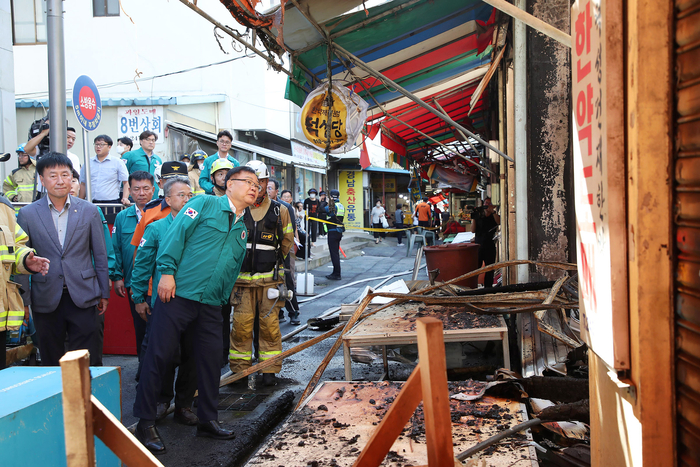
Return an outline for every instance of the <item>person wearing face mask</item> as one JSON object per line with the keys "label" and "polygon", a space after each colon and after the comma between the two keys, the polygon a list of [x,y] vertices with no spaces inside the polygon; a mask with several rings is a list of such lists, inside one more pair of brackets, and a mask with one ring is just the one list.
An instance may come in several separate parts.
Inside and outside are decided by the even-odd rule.
{"label": "person wearing face mask", "polygon": [[[327,220],[327,215],[324,208],[328,205],[327,193],[323,190],[319,192],[319,199],[318,218],[322,220]],[[318,223],[318,237],[325,238],[326,236],[326,224],[322,223]]]}
{"label": "person wearing face mask", "polygon": [[211,181],[213,185],[213,194],[218,197],[225,195],[225,179],[228,171],[235,166],[227,159],[218,159],[211,165]]}
{"label": "person wearing face mask", "polygon": [[[303,208],[308,212],[309,218],[316,218],[318,214],[318,210],[320,203],[317,197],[318,191],[314,188],[312,188],[307,191],[308,197],[304,202]],[[310,237],[311,246],[315,246],[318,230],[318,222],[309,220],[308,225],[307,231]]]}
{"label": "person wearing face mask", "polygon": [[[382,207],[381,200],[377,199],[375,205],[371,211],[372,225],[373,228],[381,229],[383,226],[382,219],[385,218],[386,212],[384,208]],[[385,232],[378,232],[374,231],[375,245],[382,241],[386,234]]]}
{"label": "person wearing face mask", "polygon": [[[36,170],[34,160],[24,151],[25,145],[23,144],[17,148],[18,164],[20,166],[7,176],[3,184],[3,192],[8,199],[13,202],[32,203],[35,197],[34,183]],[[19,207],[14,209],[18,211]]]}
{"label": "person wearing face mask", "polygon": [[118,139],[117,143],[117,147],[115,149],[116,153],[120,156],[123,154],[131,151],[133,147],[133,143],[131,139],[127,137],[123,137]]}
{"label": "person wearing face mask", "polygon": [[205,152],[201,150],[197,150],[191,154],[191,161],[188,168],[188,176],[189,178],[193,196],[196,196],[201,194],[205,194],[205,190],[200,187],[199,182],[202,167],[207,156]]}

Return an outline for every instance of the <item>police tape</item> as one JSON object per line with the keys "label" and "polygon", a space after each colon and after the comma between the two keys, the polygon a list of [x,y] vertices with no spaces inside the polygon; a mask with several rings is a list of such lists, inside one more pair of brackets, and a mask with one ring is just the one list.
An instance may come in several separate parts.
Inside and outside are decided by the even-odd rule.
{"label": "police tape", "polygon": [[356,227],[348,228],[343,224],[339,224],[324,220],[312,217],[310,217],[307,219],[314,221],[323,223],[331,225],[345,227],[345,231],[359,231],[357,230],[372,232],[391,232],[404,231],[416,229],[421,228],[425,230],[438,230],[440,227],[431,227],[413,226],[405,228],[397,229],[399,228],[362,228]]}

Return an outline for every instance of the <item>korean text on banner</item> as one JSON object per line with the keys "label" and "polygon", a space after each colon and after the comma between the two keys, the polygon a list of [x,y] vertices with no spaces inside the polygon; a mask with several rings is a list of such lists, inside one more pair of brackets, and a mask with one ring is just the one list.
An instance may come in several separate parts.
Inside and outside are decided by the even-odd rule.
{"label": "korean text on banner", "polygon": [[364,218],[363,211],[363,196],[362,171],[340,171],[339,180],[340,201],[345,208],[344,224],[347,229],[364,227],[363,222]]}
{"label": "korean text on banner", "polygon": [[118,117],[117,130],[118,138],[125,137],[129,137],[134,143],[134,148],[140,147],[139,136],[143,131],[150,131],[156,134],[158,142],[162,142],[164,137],[163,122],[163,106],[146,106],[142,107],[118,107]]}
{"label": "korean text on banner", "polygon": [[626,334],[622,328],[626,324],[619,320],[614,312],[613,266],[616,256],[611,250],[611,222],[609,200],[612,188],[609,184],[609,160],[606,124],[606,69],[604,2],[587,0],[577,0],[572,8],[573,42],[572,58],[573,74],[573,121],[574,151],[575,203],[576,210],[578,267],[582,310],[581,335],[592,350],[612,368],[620,369],[628,366]]}

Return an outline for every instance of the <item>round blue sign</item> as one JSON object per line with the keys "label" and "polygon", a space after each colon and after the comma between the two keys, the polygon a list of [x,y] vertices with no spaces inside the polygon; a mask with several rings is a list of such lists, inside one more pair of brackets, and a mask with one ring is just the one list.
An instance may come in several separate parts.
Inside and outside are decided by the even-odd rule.
{"label": "round blue sign", "polygon": [[73,89],[73,108],[80,125],[84,128],[89,131],[95,130],[99,126],[101,119],[101,100],[95,84],[89,76],[83,75],[76,80]]}

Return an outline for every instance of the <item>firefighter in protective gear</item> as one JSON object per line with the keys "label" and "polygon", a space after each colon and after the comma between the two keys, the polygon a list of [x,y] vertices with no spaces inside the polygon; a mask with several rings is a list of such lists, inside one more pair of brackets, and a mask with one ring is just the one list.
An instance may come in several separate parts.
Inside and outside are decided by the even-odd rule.
{"label": "firefighter in protective gear", "polygon": [[[257,344],[259,360],[263,361],[280,354],[282,350],[281,335],[279,324],[279,312],[285,302],[284,292],[285,274],[283,263],[293,244],[294,232],[288,210],[278,202],[269,198],[263,188],[255,204],[245,211],[244,220],[248,232],[245,258],[231,295],[231,304],[233,308],[233,325],[230,338],[229,365],[232,372],[237,373],[250,367],[253,359],[252,347],[254,334],[254,323],[257,314],[259,320],[259,338]],[[250,161],[247,165],[255,170],[261,185],[266,188],[269,176],[267,166],[260,161]],[[263,371],[263,382],[267,385],[274,385],[275,378],[274,374],[281,371],[281,362]]]}
{"label": "firefighter in protective gear", "polygon": [[0,299],[2,306],[0,313],[0,370],[5,368],[6,358],[5,352],[6,346],[6,332],[18,330],[28,315],[24,307],[18,284],[12,280],[12,274],[32,274],[36,272],[48,273],[48,260],[34,255],[34,250],[25,246],[28,239],[27,235],[17,223],[15,214],[12,204],[4,197],[0,196],[0,259],[2,263],[2,276],[0,283]]}
{"label": "firefighter in protective gear", "polygon": [[214,186],[213,189],[213,194],[216,196],[224,196],[226,191],[225,184],[225,177],[229,170],[233,168],[233,164],[227,159],[218,159],[211,165],[211,180]]}
{"label": "firefighter in protective gear", "polygon": [[3,184],[3,191],[5,195],[10,201],[17,202],[30,203],[34,201],[35,185],[35,176],[36,172],[34,159],[27,154],[24,150],[25,145],[23,144],[16,149],[19,167],[6,177]]}
{"label": "firefighter in protective gear", "polygon": [[188,176],[189,178],[193,196],[195,196],[206,193],[199,185],[199,181],[201,170],[203,163],[207,156],[205,152],[201,150],[197,150],[192,153],[190,163],[188,169]]}
{"label": "firefighter in protective gear", "polygon": [[325,276],[331,280],[341,280],[341,270],[339,254],[340,242],[342,238],[342,234],[345,230],[343,224],[345,209],[339,200],[339,190],[330,190],[330,199],[328,205],[324,207],[328,220],[334,224],[328,224],[328,241],[329,251],[333,268],[332,274]]}

